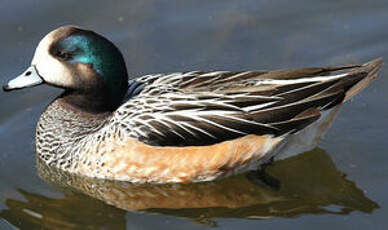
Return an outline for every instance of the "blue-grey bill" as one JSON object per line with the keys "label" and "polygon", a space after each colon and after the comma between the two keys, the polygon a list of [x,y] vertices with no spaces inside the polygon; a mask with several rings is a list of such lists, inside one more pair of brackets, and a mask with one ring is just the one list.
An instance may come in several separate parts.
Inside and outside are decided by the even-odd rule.
{"label": "blue-grey bill", "polygon": [[12,80],[10,80],[7,84],[3,86],[3,91],[8,91],[18,89],[35,86],[43,83],[44,82],[42,78],[39,75],[35,67],[36,66],[31,66],[25,70],[22,74]]}

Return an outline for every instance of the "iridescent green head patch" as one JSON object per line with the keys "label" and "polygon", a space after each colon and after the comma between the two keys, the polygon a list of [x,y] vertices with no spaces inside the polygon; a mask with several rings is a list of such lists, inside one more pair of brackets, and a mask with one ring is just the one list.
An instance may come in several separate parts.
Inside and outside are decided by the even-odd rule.
{"label": "iridescent green head patch", "polygon": [[122,99],[123,95],[123,88],[122,84],[127,84],[127,72],[123,58],[117,47],[113,45],[110,41],[99,35],[90,31],[72,34],[64,38],[57,42],[52,50],[52,54],[62,61],[71,64],[80,63],[90,65],[101,78],[109,90],[109,94],[112,100],[116,102]]}

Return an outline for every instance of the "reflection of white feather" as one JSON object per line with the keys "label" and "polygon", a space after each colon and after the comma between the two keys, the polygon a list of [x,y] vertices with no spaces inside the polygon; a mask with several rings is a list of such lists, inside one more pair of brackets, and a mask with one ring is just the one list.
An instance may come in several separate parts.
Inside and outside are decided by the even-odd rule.
{"label": "reflection of white feather", "polygon": [[4,230],[11,229],[17,229],[13,227],[14,226],[9,223],[9,222],[2,218],[0,218],[0,229],[6,229]]}
{"label": "reflection of white feather", "polygon": [[315,122],[310,125],[304,129],[296,133],[291,135],[287,138],[287,142],[279,150],[275,157],[275,160],[279,160],[287,158],[310,150],[314,148],[330,126],[334,119],[338,113],[342,105],[340,105],[329,110],[321,112],[321,117]]}

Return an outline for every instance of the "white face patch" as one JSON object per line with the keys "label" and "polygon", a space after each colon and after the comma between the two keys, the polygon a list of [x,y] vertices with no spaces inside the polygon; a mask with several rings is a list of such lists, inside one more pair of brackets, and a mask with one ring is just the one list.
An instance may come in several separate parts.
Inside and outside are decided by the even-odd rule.
{"label": "white face patch", "polygon": [[36,69],[39,74],[47,83],[58,86],[63,87],[69,87],[73,85],[73,77],[71,71],[62,63],[51,55],[49,51],[50,46],[55,42],[55,35],[59,32],[61,28],[53,31],[48,34],[42,39],[37,47],[33,58],[31,64],[36,67]]}

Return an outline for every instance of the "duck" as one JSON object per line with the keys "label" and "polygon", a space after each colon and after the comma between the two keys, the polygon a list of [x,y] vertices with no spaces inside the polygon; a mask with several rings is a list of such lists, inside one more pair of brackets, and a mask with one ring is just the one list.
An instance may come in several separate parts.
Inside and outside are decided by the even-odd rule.
{"label": "duck", "polygon": [[63,93],[50,103],[40,117],[37,124],[35,141],[37,158],[50,166],[70,173],[93,178],[141,183],[183,183],[211,181],[262,166],[273,160],[284,146],[292,145],[291,140],[321,120],[324,114],[337,110],[340,106],[362,90],[376,77],[382,63],[382,57],[363,64],[304,68],[267,71],[256,70],[248,71],[193,71],[162,74],[150,74],[133,79],[129,79],[124,59],[120,51],[111,41],[93,31],[70,25],[57,28],[46,35],[38,44],[30,66],[21,74],[3,86],[4,92],[44,84],[63,89]]}

